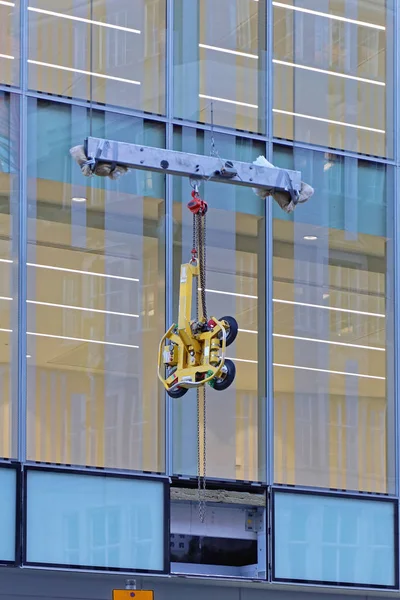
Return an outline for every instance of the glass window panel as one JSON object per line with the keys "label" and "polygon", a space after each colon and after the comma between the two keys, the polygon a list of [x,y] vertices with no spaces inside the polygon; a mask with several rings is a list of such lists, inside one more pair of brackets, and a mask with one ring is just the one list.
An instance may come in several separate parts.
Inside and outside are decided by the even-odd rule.
{"label": "glass window panel", "polygon": [[[395,506],[393,502],[306,494],[274,492],[274,579],[290,581],[300,581],[373,586],[396,586],[395,563]],[[304,525],[304,535],[300,537],[296,536],[296,529],[300,514]]]}
{"label": "glass window panel", "polygon": [[274,7],[274,135],[278,138],[295,140],[377,156],[393,156],[393,74],[394,0],[382,0],[372,3],[367,0],[351,1],[328,0],[317,6],[313,0],[289,0]]}
{"label": "glass window panel", "polygon": [[[219,183],[205,183],[200,189],[200,193],[208,203],[206,248],[207,260],[207,313],[216,317],[233,316],[239,323],[239,333],[235,343],[228,348],[227,357],[233,359],[236,366],[236,379],[226,391],[216,391],[206,385],[207,475],[225,479],[250,480],[265,480],[265,385],[264,381],[265,333],[265,203],[248,189]],[[173,468],[175,473],[197,475],[197,418],[196,391],[190,390],[182,399],[173,399]],[[190,198],[191,189],[188,180],[175,177],[173,190],[174,246],[174,319],[177,319],[180,264],[190,260],[192,245],[192,216],[186,205]],[[260,142],[218,134],[214,137],[218,153],[224,158],[251,161],[265,152],[265,146]],[[201,132],[194,129],[176,127],[173,146],[176,150],[209,155],[211,140],[209,132]],[[201,439],[204,426],[200,423]]]}
{"label": "glass window panel", "polygon": [[266,97],[266,1],[242,0],[236,3],[229,0],[220,0],[216,3],[212,0],[174,0],[175,35],[174,62],[174,113],[176,117],[203,122],[211,122],[211,103],[213,104],[214,120],[216,124],[243,130],[265,133]]}
{"label": "glass window panel", "polygon": [[29,460],[162,472],[164,468],[164,396],[155,376],[155,363],[148,360],[149,355],[156,360],[159,340],[165,328],[164,223],[164,181],[161,175],[134,170],[116,182],[102,178],[84,178],[69,154],[69,148],[82,142],[92,126],[93,136],[164,147],[164,126],[139,119],[32,99],[29,103],[28,258],[28,430],[27,452]]}
{"label": "glass window panel", "polygon": [[20,30],[20,4],[19,0],[14,0],[11,2],[4,2],[0,3],[0,84],[15,86],[19,86]]}
{"label": "glass window panel", "polygon": [[19,161],[19,99],[16,95],[0,92],[0,399],[0,458],[14,458],[17,454],[17,371],[18,365],[17,346],[18,324],[18,251]]}
{"label": "glass window panel", "polygon": [[273,237],[274,320],[275,482],[290,484],[389,493],[394,490],[393,340],[392,251],[393,227],[393,171],[391,167],[358,159],[297,149],[293,157],[292,150],[276,147],[274,160],[277,165],[302,171],[303,179],[312,183],[316,191],[312,199],[288,217],[274,205]]}
{"label": "glass window panel", "polygon": [[116,105],[156,113],[165,113],[165,42],[166,12],[164,0],[138,0],[133,3],[129,0],[119,0],[117,4],[103,0],[78,2],[74,0],[60,0],[55,4],[53,0],[29,0],[29,89],[75,98],[81,98],[108,105]]}
{"label": "glass window panel", "polygon": [[[138,570],[164,571],[165,558],[164,482],[147,480],[27,470],[27,483],[26,563]],[[140,523],[144,519],[147,528],[141,530]]]}
{"label": "glass window panel", "polygon": [[16,470],[12,468],[0,468],[0,487],[1,491],[0,496],[0,562],[14,562],[16,558],[16,487],[17,477]]}

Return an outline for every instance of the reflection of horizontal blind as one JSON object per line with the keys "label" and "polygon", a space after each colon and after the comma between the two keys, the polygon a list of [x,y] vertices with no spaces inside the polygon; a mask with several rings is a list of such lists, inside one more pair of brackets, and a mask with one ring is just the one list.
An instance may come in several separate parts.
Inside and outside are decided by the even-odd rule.
{"label": "reflection of horizontal blind", "polygon": [[[275,447],[275,482],[302,485],[317,485],[342,489],[357,489],[380,493],[387,492],[386,441],[386,399],[328,395],[276,394],[275,401],[274,443]],[[329,456],[329,465],[324,465],[324,456]],[[328,474],[329,482],[324,481]]]}
{"label": "reflection of horizontal blind", "polygon": [[[62,331],[50,332],[59,335],[73,335],[75,331],[79,331],[79,327],[82,317],[80,311],[64,309],[57,309],[62,311]],[[62,282],[62,297],[66,306],[80,306],[80,298],[77,293],[77,288],[73,279],[64,278]]]}
{"label": "reflection of horizontal blind", "polygon": [[145,54],[146,58],[156,58],[159,54],[158,49],[160,36],[159,21],[158,15],[160,7],[159,6],[159,0],[151,2],[148,0],[145,5]]}
{"label": "reflection of horizontal blind", "polygon": [[[134,51],[135,38],[136,34],[119,30],[107,29],[99,37],[99,45],[104,46],[104,51],[99,51],[99,59],[105,58],[106,67],[105,72],[112,74],[111,69],[117,67],[125,67],[137,64],[138,58]],[[121,27],[130,27],[130,23],[128,19],[127,11],[123,10],[113,14],[112,22]],[[99,68],[102,69],[101,63]]]}
{"label": "reflection of horizontal blind", "polygon": [[[383,33],[376,30],[360,27],[358,30],[358,57],[360,73],[363,76],[379,79],[385,78],[385,69],[380,75],[379,70],[379,62],[381,54],[384,52],[385,44],[385,36]],[[382,44],[379,43],[382,39]]]}
{"label": "reflection of horizontal blind", "polygon": [[70,397],[70,415],[69,419],[71,424],[70,439],[69,441],[70,445],[71,458],[70,462],[73,464],[81,464],[83,459],[87,454],[87,439],[91,437],[92,430],[91,427],[91,423],[86,420],[87,403],[88,401],[86,394],[82,394],[72,393]]}
{"label": "reflection of horizontal blind", "polygon": [[13,408],[11,403],[10,392],[10,370],[9,365],[3,365],[0,369],[0,388],[3,392],[2,398],[2,402],[0,405],[0,458],[7,458],[12,456],[12,451],[11,434],[14,434],[12,426],[12,412]]}
{"label": "reflection of horizontal blind", "polygon": [[[319,19],[324,22],[325,43],[327,44],[327,62],[318,66],[324,68],[330,68],[335,71],[342,72],[351,71],[350,65],[346,65],[346,61],[350,60],[350,52],[346,48],[346,33],[345,24],[335,21],[324,19]],[[346,60],[346,53],[349,55]]]}
{"label": "reflection of horizontal blind", "polygon": [[320,460],[318,448],[314,441],[313,432],[318,432],[318,417],[317,412],[313,406],[314,399],[310,396],[302,396],[296,397],[297,409],[296,431],[297,443],[297,450],[299,451],[297,455],[298,467],[302,470],[318,469]]}
{"label": "reflection of horizontal blind", "polygon": [[385,399],[381,400],[374,398],[364,400],[359,399],[359,410],[360,414],[358,435],[359,445],[359,489],[364,489],[374,491],[378,493],[387,493],[387,432],[386,428],[387,410],[387,404]]}
{"label": "reflection of horizontal blind", "polygon": [[104,432],[105,464],[110,465],[114,465],[123,464],[122,457],[120,452],[122,444],[117,444],[116,441],[119,437],[123,427],[124,409],[124,397],[117,392],[114,394],[110,394],[106,400],[112,405],[113,409],[109,411],[105,405],[105,413]]}
{"label": "reflection of horizontal blind", "polygon": [[251,50],[251,29],[250,2],[237,2],[237,42],[239,50],[246,49]]}

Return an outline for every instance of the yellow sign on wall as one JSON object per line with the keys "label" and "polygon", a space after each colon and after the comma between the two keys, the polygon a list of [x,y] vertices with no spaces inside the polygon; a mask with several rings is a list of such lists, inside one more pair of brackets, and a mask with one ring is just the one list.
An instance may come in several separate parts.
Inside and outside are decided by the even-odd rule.
{"label": "yellow sign on wall", "polygon": [[113,590],[113,600],[154,600],[154,592],[147,590],[129,590],[123,589],[125,590]]}

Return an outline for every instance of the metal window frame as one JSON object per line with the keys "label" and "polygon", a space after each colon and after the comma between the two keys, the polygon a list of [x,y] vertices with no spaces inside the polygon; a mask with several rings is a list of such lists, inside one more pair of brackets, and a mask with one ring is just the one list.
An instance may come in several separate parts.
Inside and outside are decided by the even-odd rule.
{"label": "metal window frame", "polygon": [[[400,500],[400,395],[400,305],[400,234],[399,230],[400,224],[400,210],[398,205],[400,190],[400,138],[398,134],[400,123],[400,95],[397,83],[400,77],[400,39],[399,35],[400,27],[400,7],[397,1],[393,0],[394,18],[394,31],[398,33],[393,37],[393,84],[394,104],[393,111],[394,119],[393,128],[395,133],[394,140],[394,157],[395,161],[394,176],[393,223],[393,250],[392,254],[393,266],[393,318],[394,332],[393,347],[394,355],[393,359],[394,377],[393,385],[394,395],[394,412],[395,424],[394,439],[395,461],[395,491],[399,504]],[[398,552],[396,563],[397,575],[400,578],[400,557]],[[398,519],[397,526],[397,542],[399,538],[399,529],[400,525]]]}
{"label": "metal window frame", "polygon": [[[127,473],[123,474],[100,470],[94,470],[90,472],[75,468],[57,468],[42,464],[40,465],[23,465],[22,470],[22,539],[21,565],[25,567],[33,567],[45,569],[69,570],[90,572],[123,573],[145,575],[169,575],[170,571],[170,487],[168,477],[153,477],[147,474],[138,476]],[[28,504],[29,498],[28,485],[29,473],[36,472],[59,474],[66,474],[90,477],[97,477],[129,480],[134,481],[149,481],[163,485],[163,569],[158,570],[95,566],[96,565],[78,565],[62,563],[45,563],[38,561],[27,561],[27,544],[29,532],[28,514]]]}
{"label": "metal window frame", "polygon": [[[394,405],[395,429],[394,434],[395,456],[395,485],[396,495],[400,500],[400,426],[399,422],[400,414],[400,307],[400,234],[399,230],[400,224],[400,210],[398,205],[400,190],[400,138],[398,134],[400,123],[400,93],[396,84],[400,77],[400,38],[398,33],[393,38],[394,69],[393,78],[394,110],[394,121],[393,126],[395,134],[394,145],[394,157],[396,166],[394,170],[394,180],[393,217],[393,251],[392,255],[393,265],[393,308],[394,332],[393,347],[394,355],[393,359],[394,377],[393,387],[394,393]],[[393,0],[394,14],[394,31],[400,32],[400,9],[398,1]],[[400,572],[400,557],[398,557],[397,564],[398,571]]]}
{"label": "metal window frame", "polygon": [[[387,478],[393,473],[394,479],[394,492],[399,498],[400,475],[399,471],[400,465],[400,429],[399,424],[400,360],[400,334],[399,330],[400,324],[399,304],[400,296],[399,268],[400,264],[399,230],[400,222],[400,213],[397,200],[400,192],[400,167],[390,167],[390,173],[386,170],[386,193],[388,201],[386,219],[387,227],[386,248],[388,252],[385,277],[386,285],[386,324],[385,339],[387,348],[390,341],[394,344],[391,349],[393,354],[387,352],[386,359],[386,372],[389,383],[386,383],[386,390],[387,402],[392,404],[388,417],[392,417],[394,423],[388,423],[386,431],[386,446],[388,454],[391,449],[394,455],[387,459]],[[390,202],[391,192],[395,198],[394,202]],[[388,443],[392,435],[392,445]],[[393,471],[388,470],[392,463]]]}
{"label": "metal window frame", "polygon": [[[357,590],[391,590],[395,591],[399,589],[399,571],[397,567],[399,560],[399,538],[398,534],[399,522],[399,503],[397,498],[379,495],[350,493],[310,488],[290,488],[278,486],[273,486],[271,493],[271,531],[270,535],[271,539],[271,582],[273,583],[302,585],[306,588],[312,586],[325,587],[338,590],[340,589]],[[378,501],[384,503],[389,503],[393,505],[394,509],[393,521],[394,553],[393,559],[394,569],[394,584],[390,586],[344,582],[339,582],[316,580],[281,578],[276,576],[275,571],[275,561],[276,539],[277,535],[275,526],[275,522],[277,495],[288,494],[302,496],[326,497],[335,498],[338,500],[346,498],[364,502]]]}
{"label": "metal window frame", "polygon": [[16,475],[15,502],[15,523],[14,560],[4,560],[0,558],[0,568],[3,566],[19,567],[21,563],[22,539],[21,506],[22,494],[22,471],[20,463],[13,461],[7,462],[0,462],[0,471],[10,469],[14,471]]}
{"label": "metal window frame", "polygon": [[27,224],[27,171],[28,151],[27,146],[28,108],[28,99],[26,94],[28,81],[28,12],[27,8],[29,0],[20,0],[20,25],[21,29],[20,48],[20,85],[22,93],[20,97],[19,149],[20,155],[19,191],[20,197],[19,207],[18,274],[18,332],[17,336],[18,344],[18,366],[17,399],[18,413],[17,458],[22,463],[26,460],[27,436],[27,336],[27,247],[28,243]]}

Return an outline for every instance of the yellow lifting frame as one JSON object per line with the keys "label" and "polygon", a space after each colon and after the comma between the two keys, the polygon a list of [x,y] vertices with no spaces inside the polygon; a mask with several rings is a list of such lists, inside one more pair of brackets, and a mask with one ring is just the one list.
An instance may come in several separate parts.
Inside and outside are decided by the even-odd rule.
{"label": "yellow lifting frame", "polygon": [[[214,317],[208,319],[215,324],[212,330],[193,334],[192,329],[192,311],[193,283],[197,282],[200,274],[198,261],[181,264],[178,324],[173,324],[161,339],[159,346],[158,361],[158,376],[167,391],[172,391],[178,387],[189,388],[199,387],[209,382],[215,377],[219,377],[225,364],[226,342],[226,330],[223,323]],[[163,353],[167,351],[165,344],[168,339],[180,349],[177,353],[176,369],[166,380],[159,366],[164,364]],[[212,343],[214,339],[219,339],[218,359],[214,358]],[[199,291],[196,284],[196,294]]]}

